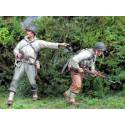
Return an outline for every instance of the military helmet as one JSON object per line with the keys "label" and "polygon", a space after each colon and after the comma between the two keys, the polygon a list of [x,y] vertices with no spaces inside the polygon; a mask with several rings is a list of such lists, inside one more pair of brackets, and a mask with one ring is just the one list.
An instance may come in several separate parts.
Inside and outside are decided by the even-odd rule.
{"label": "military helmet", "polygon": [[35,35],[37,32],[37,27],[35,25],[31,25],[27,27],[26,26],[26,31],[30,31],[34,33]]}
{"label": "military helmet", "polygon": [[106,45],[102,42],[98,42],[96,43],[94,48],[98,50],[105,51],[106,51]]}

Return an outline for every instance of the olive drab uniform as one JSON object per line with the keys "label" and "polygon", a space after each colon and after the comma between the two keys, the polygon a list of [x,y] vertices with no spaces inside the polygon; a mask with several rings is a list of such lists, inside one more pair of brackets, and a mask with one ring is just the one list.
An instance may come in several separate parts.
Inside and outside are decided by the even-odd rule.
{"label": "olive drab uniform", "polygon": [[85,68],[89,68],[92,72],[95,70],[95,66],[96,56],[93,50],[94,49],[85,49],[81,50],[78,54],[75,55],[69,60],[68,67],[70,71],[72,80],[72,83],[70,87],[64,94],[64,95],[68,97],[73,98],[79,93],[82,85],[82,80],[84,76],[84,72],[82,73],[77,72],[74,70],[72,69],[76,69],[81,68],[80,64],[84,65]]}
{"label": "olive drab uniform", "polygon": [[16,63],[14,64],[16,64],[15,71],[12,82],[11,82],[9,90],[16,93],[17,88],[19,83],[19,81],[24,74],[25,72],[28,77],[33,92],[37,91],[38,89],[35,78],[36,76],[36,68],[35,66],[37,62],[37,55],[39,51],[43,48],[51,48],[58,49],[58,43],[54,43],[48,42],[41,40],[39,40],[35,37],[31,42],[27,37],[27,35],[24,39],[19,42],[14,50],[14,52],[15,58],[20,52],[23,55],[21,59],[16,59]]}

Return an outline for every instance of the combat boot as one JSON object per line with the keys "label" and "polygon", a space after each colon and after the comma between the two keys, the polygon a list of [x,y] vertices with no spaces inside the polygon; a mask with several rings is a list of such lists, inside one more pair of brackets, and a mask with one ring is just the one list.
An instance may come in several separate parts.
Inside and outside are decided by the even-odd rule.
{"label": "combat boot", "polygon": [[38,96],[37,92],[33,92],[33,95],[32,100],[34,101],[38,100]]}
{"label": "combat boot", "polygon": [[14,98],[15,93],[14,92],[10,92],[7,102],[8,107],[12,105],[14,101],[13,102]]}
{"label": "combat boot", "polygon": [[72,91],[68,90],[67,91],[66,90],[64,94],[63,94],[65,97],[66,102],[69,102],[70,98],[70,94],[71,92]]}
{"label": "combat boot", "polygon": [[76,98],[75,100],[76,94],[71,92],[70,96],[69,101],[70,104],[78,106],[79,104],[80,103],[76,102]]}

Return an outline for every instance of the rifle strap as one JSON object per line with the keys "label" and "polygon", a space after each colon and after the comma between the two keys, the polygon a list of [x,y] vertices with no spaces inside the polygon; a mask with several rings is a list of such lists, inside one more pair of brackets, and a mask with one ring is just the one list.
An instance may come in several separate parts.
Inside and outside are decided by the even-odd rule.
{"label": "rifle strap", "polygon": [[38,53],[33,46],[32,43],[36,41],[33,41],[31,44],[27,39],[23,39],[28,43],[26,45],[21,48],[21,49],[28,45],[31,47],[36,55],[36,60],[34,61],[36,61],[38,57]]}

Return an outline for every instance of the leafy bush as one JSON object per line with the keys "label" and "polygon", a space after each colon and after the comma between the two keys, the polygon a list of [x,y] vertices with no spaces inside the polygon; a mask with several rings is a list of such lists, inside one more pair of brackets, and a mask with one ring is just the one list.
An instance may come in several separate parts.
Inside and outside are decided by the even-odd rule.
{"label": "leafy bush", "polygon": [[[96,65],[98,70],[102,71],[108,75],[109,75],[112,80],[119,80],[122,82],[122,86],[125,82],[125,54],[124,50],[125,46],[125,17],[42,17],[35,23],[39,26],[38,38],[48,41],[57,42],[66,42],[73,45],[81,46],[77,48],[92,48],[97,41],[104,41],[108,48],[108,52],[104,58],[98,58]],[[40,61],[42,66],[41,67],[37,81],[39,86],[39,92],[41,96],[50,95],[58,95],[63,93],[68,88],[71,83],[70,75],[65,76],[61,74],[61,70],[63,65],[66,61],[72,54],[70,53],[66,53],[62,48],[61,50],[43,49],[41,52]],[[6,46],[6,52],[5,49],[1,49],[2,56],[0,58],[1,62],[6,65],[10,70],[10,74],[12,74],[13,65],[11,64],[14,62],[14,57],[12,54],[12,50],[10,50],[10,45],[13,49],[15,45],[24,35],[24,33],[19,27],[20,22],[22,19],[22,17],[11,17],[9,21],[4,21],[0,17],[0,28],[1,26],[0,33],[0,43],[2,46],[1,48]],[[110,93],[110,87],[109,83],[99,78],[95,79],[91,78],[92,77],[87,77],[83,84],[83,91],[87,96],[98,97],[103,97],[105,94]],[[25,94],[29,94],[29,91],[26,91],[25,87],[28,88],[24,81],[24,84],[21,90],[23,92],[24,90]],[[10,64],[6,64],[7,59],[12,63]],[[11,58],[10,58],[6,55],[11,55]],[[0,78],[3,80],[5,78]]]}

